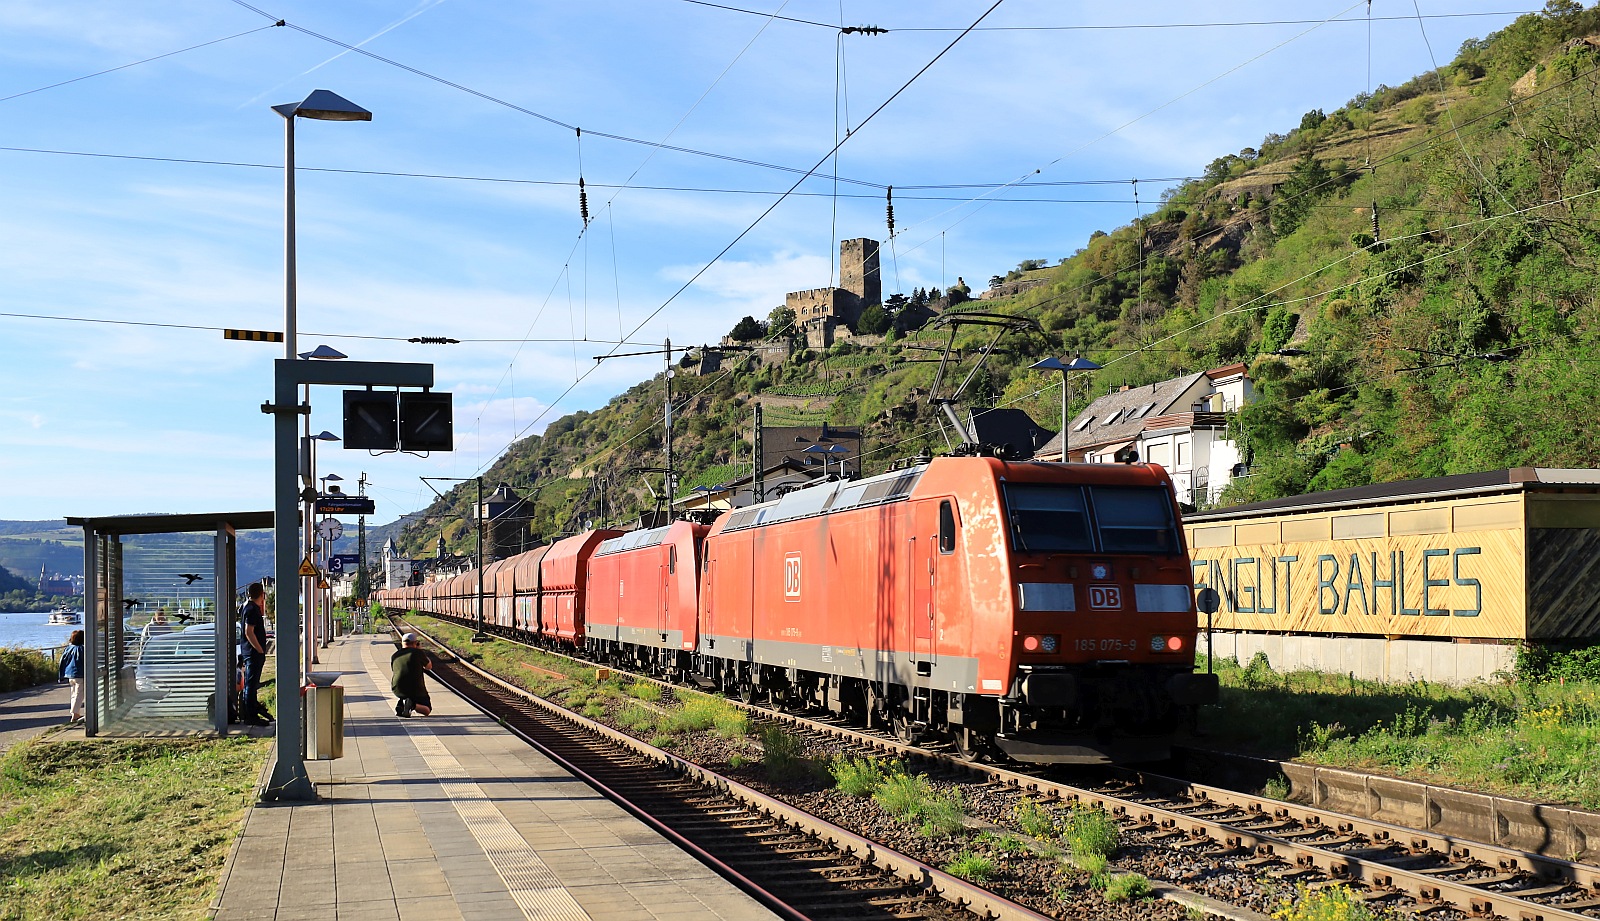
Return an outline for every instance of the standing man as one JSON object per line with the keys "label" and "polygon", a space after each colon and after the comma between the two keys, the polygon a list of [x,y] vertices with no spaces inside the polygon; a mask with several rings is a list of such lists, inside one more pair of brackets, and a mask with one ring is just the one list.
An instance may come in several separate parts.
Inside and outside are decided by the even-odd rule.
{"label": "standing man", "polygon": [[264,589],[260,582],[252,582],[247,589],[248,600],[241,612],[242,628],[241,641],[239,650],[245,671],[242,706],[239,714],[241,722],[250,725],[265,726],[271,721],[271,714],[265,711],[258,698],[261,675],[266,659],[266,633],[264,615]]}
{"label": "standing man", "polygon": [[391,656],[392,680],[392,689],[399,699],[395,709],[397,716],[410,717],[413,711],[425,716],[431,714],[431,701],[426,687],[425,672],[431,669],[431,661],[427,652],[422,649],[415,633],[407,632],[401,638],[402,647]]}

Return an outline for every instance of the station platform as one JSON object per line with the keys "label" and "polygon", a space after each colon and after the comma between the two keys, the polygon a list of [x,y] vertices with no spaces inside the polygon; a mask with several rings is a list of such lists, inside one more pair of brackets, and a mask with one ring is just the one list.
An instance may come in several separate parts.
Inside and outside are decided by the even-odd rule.
{"label": "station platform", "polygon": [[768,910],[437,683],[431,683],[433,716],[397,718],[389,685],[390,636],[344,636],[322,652],[320,670],[340,671],[346,698],[344,758],[307,764],[320,798],[312,804],[254,804],[226,868],[211,912],[218,921],[334,921],[465,921],[524,918],[557,921],[704,921],[772,918]]}

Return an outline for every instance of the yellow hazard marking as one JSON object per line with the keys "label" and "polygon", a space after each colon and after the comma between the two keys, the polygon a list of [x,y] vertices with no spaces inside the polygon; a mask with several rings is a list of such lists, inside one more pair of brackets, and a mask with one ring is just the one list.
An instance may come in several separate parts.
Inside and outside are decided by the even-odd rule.
{"label": "yellow hazard marking", "polygon": [[317,576],[318,572],[308,555],[303,560],[298,570],[298,574],[303,577]]}

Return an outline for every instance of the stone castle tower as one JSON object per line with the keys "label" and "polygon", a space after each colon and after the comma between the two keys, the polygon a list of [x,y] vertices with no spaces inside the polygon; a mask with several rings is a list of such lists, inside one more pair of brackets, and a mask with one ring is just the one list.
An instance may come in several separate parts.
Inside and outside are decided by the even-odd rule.
{"label": "stone castle tower", "polygon": [[856,295],[862,308],[868,305],[881,303],[881,279],[879,265],[879,241],[863,238],[840,241],[840,287]]}
{"label": "stone castle tower", "polygon": [[881,303],[881,278],[879,264],[879,241],[863,238],[840,241],[840,286],[789,292],[784,303],[795,312],[797,325],[804,334],[808,345],[813,348],[825,348],[833,342],[833,329],[841,323],[853,330],[866,306]]}

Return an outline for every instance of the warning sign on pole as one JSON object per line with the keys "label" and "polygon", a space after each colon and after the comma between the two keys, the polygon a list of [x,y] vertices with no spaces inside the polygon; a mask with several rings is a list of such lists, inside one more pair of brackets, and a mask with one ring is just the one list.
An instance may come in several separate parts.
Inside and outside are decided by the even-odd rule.
{"label": "warning sign on pole", "polygon": [[304,577],[317,576],[317,570],[308,554],[303,560],[298,571],[298,575]]}

